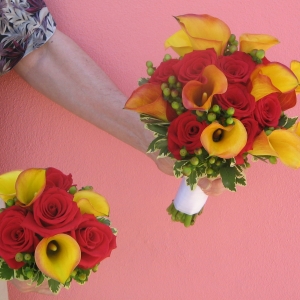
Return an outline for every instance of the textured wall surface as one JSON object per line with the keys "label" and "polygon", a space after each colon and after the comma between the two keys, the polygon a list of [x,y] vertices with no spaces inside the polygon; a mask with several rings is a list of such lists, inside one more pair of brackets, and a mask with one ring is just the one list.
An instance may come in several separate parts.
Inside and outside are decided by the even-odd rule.
{"label": "textured wall surface", "polygon": [[[75,283],[70,290],[64,290],[54,299],[61,300],[103,299],[112,300],[152,299],[259,300],[300,299],[300,224],[299,215],[300,205],[299,172],[284,167],[280,164],[272,166],[257,162],[247,173],[248,185],[235,193],[225,192],[221,197],[209,197],[203,214],[193,228],[186,229],[180,224],[172,223],[165,211],[176,192],[178,181],[159,172],[154,164],[147,157],[65,110],[36,92],[13,72],[0,79],[1,119],[0,172],[21,168],[53,166],[73,175],[74,180],[78,185],[91,184],[107,198],[111,205],[111,221],[119,229],[118,248],[111,257],[103,262],[99,272],[91,275],[89,282],[82,287]],[[300,5],[298,1],[267,0],[263,1],[219,0],[202,1],[188,0],[126,0],[91,0],[87,1],[61,0],[48,0],[47,4],[57,22],[59,29],[71,37],[96,61],[127,96],[136,88],[138,78],[145,75],[145,61],[149,59],[158,64],[164,55],[163,41],[179,28],[172,16],[187,13],[208,13],[225,21],[236,35],[246,32],[255,33],[267,33],[275,36],[282,42],[268,52],[269,59],[279,61],[288,65],[292,59],[300,60],[300,26],[299,13]],[[9,284],[10,300],[53,299],[49,296],[21,294]],[[291,116],[300,114],[300,105],[289,112]]]}

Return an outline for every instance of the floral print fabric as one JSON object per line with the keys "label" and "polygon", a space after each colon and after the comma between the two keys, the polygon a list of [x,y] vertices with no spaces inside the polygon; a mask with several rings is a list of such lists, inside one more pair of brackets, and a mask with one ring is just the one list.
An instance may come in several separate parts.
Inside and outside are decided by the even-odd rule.
{"label": "floral print fabric", "polygon": [[45,43],[54,33],[56,25],[43,0],[0,0],[0,76],[10,70],[25,56]]}

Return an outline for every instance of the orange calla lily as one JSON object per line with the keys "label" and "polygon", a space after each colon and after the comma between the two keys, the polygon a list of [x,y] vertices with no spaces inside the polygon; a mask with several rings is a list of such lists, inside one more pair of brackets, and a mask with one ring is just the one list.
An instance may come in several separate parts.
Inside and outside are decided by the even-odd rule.
{"label": "orange calla lily", "polygon": [[46,183],[46,170],[44,169],[37,169],[33,168],[31,169],[27,169],[20,173],[16,182],[16,196],[19,201],[20,202],[24,205],[27,206],[31,205],[40,195],[43,191],[45,187]]}
{"label": "orange calla lily", "polygon": [[168,121],[167,116],[167,101],[164,100],[162,96],[162,91],[160,85],[158,84],[146,83],[148,84],[144,84],[135,90],[127,101],[124,108],[140,113],[144,113],[164,121]]}
{"label": "orange calla lily", "polygon": [[227,43],[231,34],[229,27],[225,23],[219,19],[205,14],[201,15],[191,14],[188,14],[179,16],[175,17],[175,18],[179,23],[182,29],[182,31],[177,32],[166,41],[165,44],[166,47],[170,47],[177,53],[182,56],[187,53],[191,52],[193,50],[204,50],[209,48],[213,48],[218,55],[222,55],[227,45]]}
{"label": "orange calla lily", "polygon": [[267,65],[258,65],[252,73],[250,78],[252,83],[252,89],[251,93],[255,98],[256,101],[274,92],[287,93],[296,89],[299,84],[298,80],[294,73],[287,67],[282,64],[274,62]]}
{"label": "orange calla lily", "polygon": [[247,140],[247,132],[242,122],[237,119],[234,119],[234,125],[227,126],[225,127],[220,124],[216,122],[211,124],[205,128],[201,135],[201,142],[204,148],[206,149],[210,156],[216,156],[227,159],[237,156],[246,144]]}
{"label": "orange calla lily", "polygon": [[226,92],[228,85],[226,77],[222,71],[218,69],[215,65],[209,65],[203,70],[202,75],[207,81],[203,83],[198,81],[193,80],[187,83],[184,87],[182,93],[182,102],[185,108],[192,110],[203,110],[207,111],[211,106],[212,101],[215,94],[222,94]]}
{"label": "orange calla lily", "polygon": [[[300,62],[298,61],[292,61],[290,67],[293,72],[296,76],[299,82],[300,82]],[[300,83],[295,90],[297,92],[295,93],[300,93]]]}
{"label": "orange calla lily", "polygon": [[242,51],[246,53],[250,53],[253,49],[259,50],[261,49],[266,51],[266,50],[275,45],[279,43],[278,39],[272,36],[264,34],[242,34],[239,39],[240,49],[240,51]]}
{"label": "orange calla lily", "polygon": [[66,234],[58,234],[48,238],[44,238],[40,241],[35,250],[35,261],[40,271],[49,277],[63,284],[64,284],[80,261],[81,257],[81,252],[80,247],[76,241],[70,236]]}
{"label": "orange calla lily", "polygon": [[292,130],[274,130],[268,137],[263,130],[260,134],[255,140],[253,144],[253,149],[249,153],[253,155],[269,155],[278,157],[282,162],[284,164],[290,167],[295,169],[300,167],[300,137],[298,134],[298,129],[297,127],[294,133]]}
{"label": "orange calla lily", "polygon": [[22,171],[18,170],[14,171],[11,171],[0,175],[0,198],[4,200],[5,202],[12,198],[16,195],[16,191],[15,186],[17,179],[19,175]]}
{"label": "orange calla lily", "polygon": [[95,217],[100,216],[108,216],[109,214],[109,205],[105,198],[99,194],[95,192],[87,190],[83,190],[74,194],[74,198],[73,199],[77,204],[82,214],[93,214]]}

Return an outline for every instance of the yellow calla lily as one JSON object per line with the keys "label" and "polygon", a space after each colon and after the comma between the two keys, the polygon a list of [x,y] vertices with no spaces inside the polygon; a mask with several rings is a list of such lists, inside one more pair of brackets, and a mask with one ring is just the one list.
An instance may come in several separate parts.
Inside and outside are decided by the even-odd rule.
{"label": "yellow calla lily", "polygon": [[70,236],[66,234],[58,234],[48,238],[44,238],[40,241],[35,250],[35,261],[40,271],[49,277],[63,284],[64,284],[69,277],[72,272],[79,263],[81,258],[81,252],[80,247],[76,241]]}
{"label": "yellow calla lily", "polygon": [[12,198],[16,195],[16,191],[15,186],[17,179],[19,175],[22,171],[18,170],[14,171],[11,171],[0,175],[0,198],[4,200],[5,202]]}
{"label": "yellow calla lily", "polygon": [[274,62],[267,65],[258,65],[252,73],[250,77],[252,84],[252,89],[251,93],[255,98],[256,101],[274,92],[287,93],[296,89],[299,84],[298,80],[294,73],[287,67],[282,64]]}
{"label": "yellow calla lily", "polygon": [[247,140],[247,132],[242,122],[234,118],[234,125],[227,126],[225,127],[220,124],[216,122],[211,124],[205,128],[201,135],[201,142],[204,148],[206,149],[210,156],[216,156],[227,159],[237,156],[246,144]]}
{"label": "yellow calla lily", "polygon": [[212,101],[215,94],[222,94],[226,92],[228,85],[227,79],[223,72],[214,65],[209,65],[203,70],[202,75],[207,81],[203,83],[198,81],[193,80],[188,82],[184,87],[182,91],[182,102],[185,108],[192,110],[203,110],[207,111],[211,106]]}
{"label": "yellow calla lily", "polygon": [[[187,53],[191,52],[191,47],[193,51],[194,50],[204,50],[209,48],[213,48],[218,55],[222,55],[227,45],[227,43],[231,34],[229,27],[225,23],[219,19],[205,14],[201,15],[191,14],[184,15],[178,16],[174,18],[179,22],[183,32],[177,33],[169,38],[165,43],[165,47],[170,47],[181,56]],[[184,32],[186,36],[183,34]]]}
{"label": "yellow calla lily", "polygon": [[253,150],[249,151],[250,154],[255,155],[269,155],[278,157],[282,162],[284,164],[290,167],[295,169],[300,167],[300,137],[298,134],[298,125],[294,132],[291,130],[274,130],[268,137],[263,130],[260,135],[256,138],[253,144]]}
{"label": "yellow calla lily", "polygon": [[100,216],[108,216],[109,214],[109,205],[105,198],[99,194],[95,192],[88,190],[83,190],[74,194],[74,198],[73,199],[77,204],[82,214],[93,214],[95,217]]}
{"label": "yellow calla lily", "polygon": [[44,169],[39,169],[31,168],[33,169],[28,169],[21,172],[17,179],[16,184],[16,196],[19,201],[26,206],[31,205],[40,195],[43,191],[45,187],[46,183],[46,170]]}
{"label": "yellow calla lily", "polygon": [[261,49],[266,51],[266,50],[275,45],[279,43],[278,39],[272,36],[264,34],[242,34],[239,39],[240,49],[240,51],[247,53],[250,53],[253,49],[259,50]]}
{"label": "yellow calla lily", "polygon": [[168,121],[167,116],[167,101],[164,100],[162,96],[162,91],[160,85],[156,84],[148,83],[149,84],[144,84],[135,90],[127,101],[124,108],[130,110],[140,113],[144,113],[157,118],[164,121]]}
{"label": "yellow calla lily", "polygon": [[[290,67],[293,72],[296,76],[299,82],[300,82],[300,62],[298,61],[292,61]],[[300,83],[295,90],[297,92],[295,93],[300,93]]]}

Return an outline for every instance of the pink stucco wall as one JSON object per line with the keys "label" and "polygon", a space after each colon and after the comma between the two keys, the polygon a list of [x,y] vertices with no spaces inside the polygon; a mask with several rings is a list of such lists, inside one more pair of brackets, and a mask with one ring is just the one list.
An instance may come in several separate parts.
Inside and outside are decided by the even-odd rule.
{"label": "pink stucco wall", "polygon": [[[75,283],[69,291],[63,290],[55,299],[61,300],[103,299],[112,300],[151,299],[264,300],[300,299],[300,214],[299,171],[287,169],[281,165],[273,166],[257,163],[248,172],[248,187],[240,188],[237,194],[226,192],[221,196],[209,198],[204,213],[193,228],[187,229],[170,221],[165,209],[176,192],[178,181],[159,172],[154,164],[142,154],[68,112],[36,92],[20,79],[15,73],[11,72],[0,79],[1,119],[0,172],[21,168],[54,166],[72,174],[78,185],[91,184],[110,201],[112,223],[119,229],[118,248],[111,257],[103,262],[99,272],[92,275],[86,285],[80,286]],[[69,35],[88,52],[128,97],[136,85],[137,79],[145,73],[144,61],[151,59],[158,65],[164,54],[163,41],[179,28],[172,16],[187,13],[207,13],[223,19],[237,35],[244,32],[273,34],[282,42],[268,53],[268,58],[288,64],[293,59],[300,60],[300,38],[299,1],[267,0],[262,1],[220,0],[201,1],[187,0],[146,1],[140,0],[92,0],[88,1],[60,0],[48,0],[47,3],[57,22],[59,29]],[[33,294],[21,294],[9,284],[10,300],[33,300]],[[300,115],[300,105],[290,111],[290,115]],[[35,299],[51,299],[53,297],[36,295]]]}

